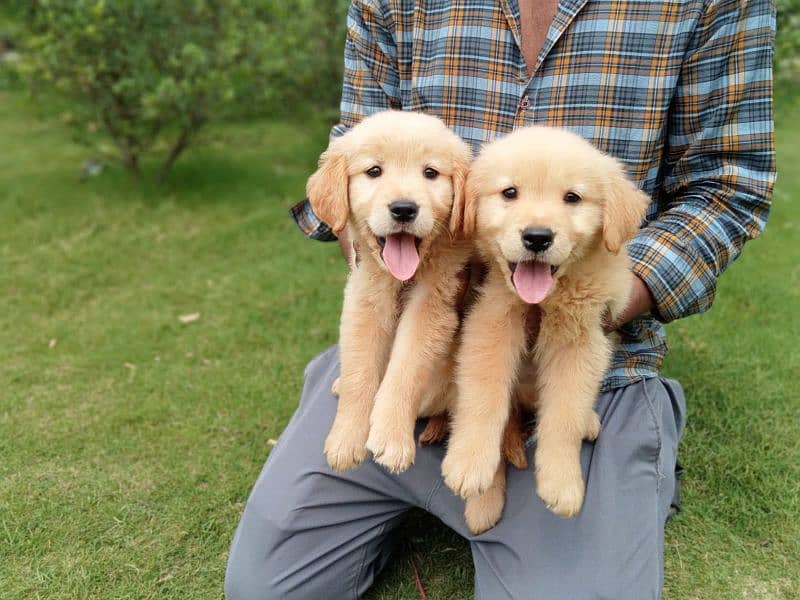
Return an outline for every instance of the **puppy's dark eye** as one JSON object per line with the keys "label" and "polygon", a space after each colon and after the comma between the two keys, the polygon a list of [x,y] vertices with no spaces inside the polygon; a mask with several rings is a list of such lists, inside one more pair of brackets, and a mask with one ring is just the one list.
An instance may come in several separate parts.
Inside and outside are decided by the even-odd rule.
{"label": "puppy's dark eye", "polygon": [[565,202],[573,204],[578,203],[582,200],[581,196],[574,192],[569,192],[565,193],[564,200]]}
{"label": "puppy's dark eye", "polygon": [[432,180],[437,178],[439,174],[440,173],[436,170],[432,168],[429,167],[424,169],[423,174],[425,178],[430,179]]}
{"label": "puppy's dark eye", "polygon": [[507,199],[513,199],[517,197],[518,195],[518,190],[514,187],[510,187],[503,190],[502,191],[502,195]]}
{"label": "puppy's dark eye", "polygon": [[369,177],[373,178],[377,178],[378,177],[382,174],[382,170],[381,167],[376,165],[377,166],[373,166],[366,171],[366,173]]}

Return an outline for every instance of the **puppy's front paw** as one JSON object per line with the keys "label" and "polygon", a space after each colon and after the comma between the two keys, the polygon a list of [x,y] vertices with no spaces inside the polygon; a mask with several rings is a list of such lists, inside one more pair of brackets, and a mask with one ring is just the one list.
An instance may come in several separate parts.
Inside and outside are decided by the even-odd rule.
{"label": "puppy's front paw", "polygon": [[584,484],[581,473],[579,461],[573,465],[567,464],[564,460],[556,461],[551,464],[542,464],[542,461],[537,460],[536,481],[536,491],[549,510],[562,517],[573,517],[580,511],[584,496]]}
{"label": "puppy's front paw", "polygon": [[354,468],[366,459],[368,453],[365,446],[368,430],[367,428],[349,427],[343,425],[337,421],[334,424],[325,441],[324,452],[329,466],[336,471],[344,471]]}
{"label": "puppy's front paw", "polygon": [[331,392],[334,396],[339,397],[340,378],[337,377],[333,382],[331,388]]}
{"label": "puppy's front paw", "polygon": [[442,475],[447,486],[455,493],[465,498],[484,494],[492,484],[495,472],[500,460],[499,447],[497,451],[463,452],[448,451],[442,463]]}
{"label": "puppy's front paw", "polygon": [[390,434],[387,429],[377,425],[372,425],[365,447],[373,454],[374,461],[393,473],[400,473],[408,469],[414,462],[416,448],[413,437],[413,432],[408,436],[399,435],[396,433]]}

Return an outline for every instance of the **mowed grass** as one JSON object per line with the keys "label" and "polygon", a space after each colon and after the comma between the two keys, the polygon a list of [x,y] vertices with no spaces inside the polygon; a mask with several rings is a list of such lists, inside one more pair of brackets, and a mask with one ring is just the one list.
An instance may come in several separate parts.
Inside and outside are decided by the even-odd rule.
{"label": "mowed grass", "polygon": [[[286,207],[298,198],[328,134],[325,122],[230,125],[210,132],[212,145],[188,152],[163,189],[131,180],[115,166],[84,184],[77,176],[87,151],[73,144],[57,119],[44,117],[21,96],[3,92],[0,96],[0,436],[0,598],[220,598],[228,546],[247,495],[270,449],[297,405],[305,362],[335,340],[345,269],[335,246],[306,242],[286,216]],[[798,329],[800,177],[792,167],[800,161],[798,114],[779,120],[779,165],[783,166],[769,227],[722,279],[713,311],[670,326],[672,352],[664,372],[683,381],[689,404],[689,424],[681,450],[685,465],[684,510],[667,528],[666,599],[800,598],[800,415]],[[417,513],[406,528],[396,558],[370,596],[381,600],[416,598],[412,558],[431,598],[471,598],[472,570],[467,544],[433,519]],[[200,314],[188,324],[180,316]]]}

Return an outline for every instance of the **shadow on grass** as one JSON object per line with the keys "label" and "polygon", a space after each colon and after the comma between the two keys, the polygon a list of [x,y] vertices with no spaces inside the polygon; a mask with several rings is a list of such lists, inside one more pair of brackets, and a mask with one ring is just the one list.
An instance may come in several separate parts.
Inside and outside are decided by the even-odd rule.
{"label": "shadow on grass", "polygon": [[101,175],[83,183],[76,183],[77,178],[65,173],[56,173],[50,186],[83,186],[85,191],[101,195],[109,204],[120,203],[140,202],[147,206],[155,207],[166,202],[176,203],[186,208],[201,208],[223,202],[228,205],[252,205],[278,197],[303,198],[305,178],[312,170],[299,167],[290,172],[284,172],[281,168],[267,162],[263,165],[241,159],[221,156],[206,152],[197,152],[176,165],[163,183],[154,181],[155,165],[146,164],[142,178],[133,177],[117,164],[109,164]]}

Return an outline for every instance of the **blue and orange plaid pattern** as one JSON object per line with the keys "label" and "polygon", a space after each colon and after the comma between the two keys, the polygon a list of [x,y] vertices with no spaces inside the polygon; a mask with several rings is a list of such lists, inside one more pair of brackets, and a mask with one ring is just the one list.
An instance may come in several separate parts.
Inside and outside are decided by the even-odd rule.
{"label": "blue and orange plaid pattern", "polygon": [[[604,381],[604,390],[656,375],[667,349],[661,323],[707,310],[713,302],[718,275],[737,257],[744,243],[761,233],[767,220],[775,174],[772,107],[772,64],[776,6],[768,0],[561,0],[530,78],[521,50],[518,0],[478,1],[355,0],[349,9],[340,122],[331,133],[338,136],[370,113],[390,109],[421,111],[438,116],[477,149],[483,143],[527,124],[544,124],[569,128],[623,162],[639,186],[653,198],[644,226],[628,248],[636,274],[644,280],[657,302],[653,315],[636,319],[621,329],[622,342]],[[297,224],[313,239],[335,239],[329,228],[318,220],[306,201],[291,209]]]}

